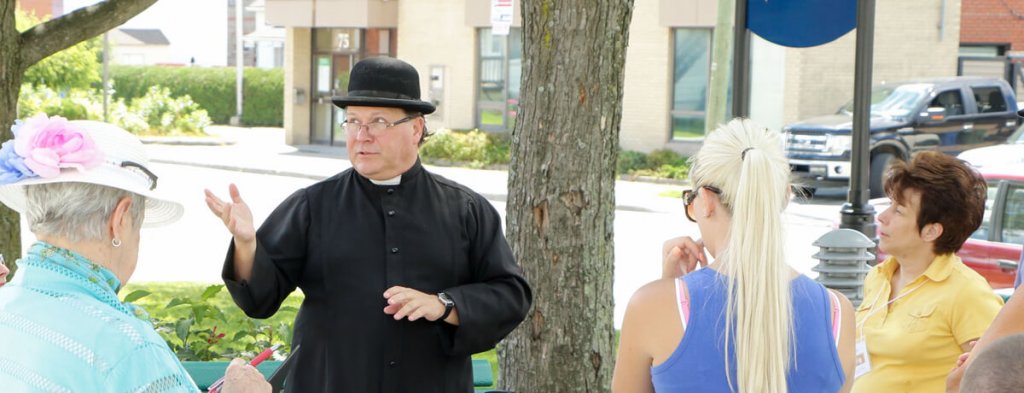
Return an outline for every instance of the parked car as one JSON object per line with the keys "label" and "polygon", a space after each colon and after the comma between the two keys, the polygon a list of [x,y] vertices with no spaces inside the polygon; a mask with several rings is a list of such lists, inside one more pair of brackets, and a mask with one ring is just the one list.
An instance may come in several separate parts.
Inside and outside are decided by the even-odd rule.
{"label": "parked car", "polygon": [[992,167],[1002,165],[1009,165],[1024,164],[1024,125],[1021,125],[1014,134],[1007,139],[1006,144],[972,149],[963,152],[958,155],[960,159],[966,161],[972,165],[979,168],[986,167]]}
{"label": "parked car", "polygon": [[[1012,288],[1016,275],[1024,241],[1024,165],[1009,165],[1005,166],[978,169],[988,183],[988,195],[982,224],[966,241],[957,254],[967,266],[973,269],[983,276],[994,289]],[[891,203],[887,197],[871,200],[877,212],[883,211]],[[878,262],[882,261],[888,256],[879,251]]]}
{"label": "parked car", "polygon": [[[1016,129],[1020,121],[1017,115],[1017,104],[1012,88],[1002,79],[978,77],[946,77],[879,85],[873,88],[870,121],[870,175],[869,186],[872,198],[885,196],[881,186],[883,173],[893,159],[907,159],[915,152],[925,150],[937,150],[953,154],[969,149],[1003,143]],[[787,155],[793,172],[801,183],[811,188],[848,185],[851,169],[850,163],[852,144],[852,102],[842,106],[836,114],[804,120],[785,126]]]}

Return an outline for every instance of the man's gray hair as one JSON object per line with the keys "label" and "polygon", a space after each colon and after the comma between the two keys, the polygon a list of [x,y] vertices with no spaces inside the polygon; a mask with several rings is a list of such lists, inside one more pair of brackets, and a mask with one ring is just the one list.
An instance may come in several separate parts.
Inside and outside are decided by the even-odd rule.
{"label": "man's gray hair", "polygon": [[44,234],[63,238],[72,242],[87,240],[101,240],[105,238],[104,228],[106,223],[120,199],[129,195],[133,200],[129,211],[135,228],[141,227],[145,202],[145,198],[137,194],[116,188],[86,183],[60,182],[25,186],[27,200],[25,214],[32,232],[38,235]]}
{"label": "man's gray hair", "polygon": [[960,387],[960,393],[1003,393],[1020,392],[1024,384],[1024,334],[1013,334],[992,342],[978,353],[964,374]]}

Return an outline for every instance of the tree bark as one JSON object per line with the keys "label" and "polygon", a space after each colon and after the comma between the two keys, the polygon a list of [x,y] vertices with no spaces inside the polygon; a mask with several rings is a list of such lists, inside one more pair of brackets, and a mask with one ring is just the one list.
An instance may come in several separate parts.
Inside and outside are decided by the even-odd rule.
{"label": "tree bark", "polygon": [[512,153],[507,211],[507,233],[513,250],[533,288],[534,306],[524,322],[499,348],[501,365],[500,384],[506,389],[522,392],[589,392],[609,390],[614,356],[613,300],[612,291],[614,252],[613,248],[614,184],[618,146],[625,57],[633,0],[522,0],[524,56],[519,118],[512,134]]}
{"label": "tree bark", "polygon": [[[107,31],[124,23],[156,2],[156,0],[107,0],[92,6],[82,8],[58,18],[52,19],[20,33],[16,30],[15,15],[16,2],[12,0],[0,0],[0,54],[0,97],[0,143],[13,137],[10,128],[17,115],[17,102],[23,73],[29,67],[52,54]],[[0,204],[0,254],[4,255],[8,265],[14,270],[14,261],[21,255],[20,222],[17,213]]]}

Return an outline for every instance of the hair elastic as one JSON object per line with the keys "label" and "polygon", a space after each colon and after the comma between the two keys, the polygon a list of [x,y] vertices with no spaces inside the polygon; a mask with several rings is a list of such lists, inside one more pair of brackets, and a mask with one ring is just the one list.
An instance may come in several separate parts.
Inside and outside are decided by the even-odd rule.
{"label": "hair elastic", "polygon": [[754,149],[754,147],[746,147],[741,153],[741,160],[744,160],[746,155],[747,151]]}

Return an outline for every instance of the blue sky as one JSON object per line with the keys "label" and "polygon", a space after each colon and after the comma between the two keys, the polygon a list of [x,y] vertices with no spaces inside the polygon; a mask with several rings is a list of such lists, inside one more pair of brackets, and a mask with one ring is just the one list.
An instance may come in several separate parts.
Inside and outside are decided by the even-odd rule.
{"label": "blue sky", "polygon": [[[195,57],[197,66],[224,66],[227,62],[227,0],[158,0],[155,4],[142,13],[125,23],[122,27],[133,28],[153,28],[162,30],[170,42],[172,57],[174,62],[188,64],[191,57]],[[64,9],[65,13],[100,2],[95,0],[64,0]]]}

